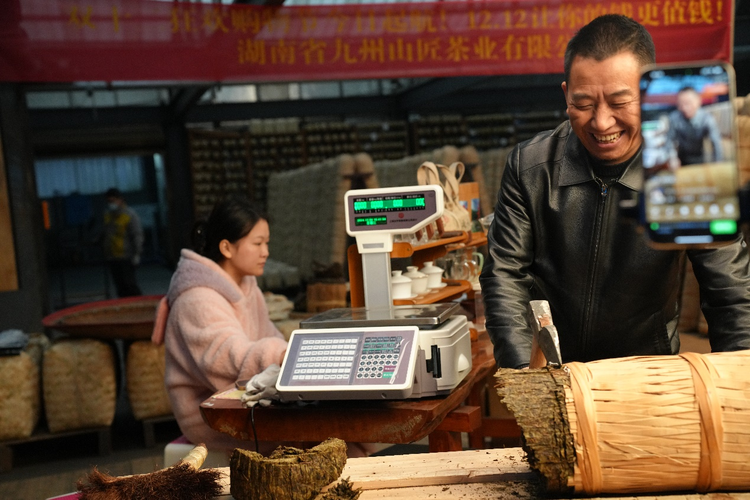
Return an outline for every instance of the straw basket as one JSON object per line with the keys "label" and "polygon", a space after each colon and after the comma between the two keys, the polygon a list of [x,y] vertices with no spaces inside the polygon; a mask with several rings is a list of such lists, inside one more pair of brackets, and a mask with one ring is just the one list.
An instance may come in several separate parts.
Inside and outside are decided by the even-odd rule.
{"label": "straw basket", "polygon": [[[750,350],[734,352],[705,354],[687,353],[675,356],[650,356],[623,358],[585,363],[570,363],[562,369],[500,370],[496,376],[499,382],[498,391],[515,416],[524,433],[530,464],[543,475],[549,489],[589,494],[693,490],[706,491],[750,489]],[[558,411],[556,417],[541,414]]]}
{"label": "straw basket", "polygon": [[31,355],[22,352],[18,355],[0,357],[0,423],[0,441],[27,438],[31,436],[39,419],[41,404],[39,384],[39,370]]}
{"label": "straw basket", "polygon": [[43,361],[43,389],[45,412],[49,429],[52,433],[70,430],[107,426],[111,425],[114,418],[116,401],[116,390],[114,356],[112,348],[103,342],[91,339],[75,339],[56,342],[45,353]]}
{"label": "straw basket", "polygon": [[128,396],[132,412],[136,420],[141,420],[154,417],[172,414],[172,407],[165,386],[164,378],[165,368],[165,344],[156,345],[149,341],[136,341],[129,346],[126,364],[126,379]]}

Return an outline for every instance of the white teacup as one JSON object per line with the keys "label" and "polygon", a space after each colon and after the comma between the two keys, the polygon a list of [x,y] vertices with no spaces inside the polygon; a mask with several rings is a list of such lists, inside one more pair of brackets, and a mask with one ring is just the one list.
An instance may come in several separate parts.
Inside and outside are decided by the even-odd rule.
{"label": "white teacup", "polygon": [[442,283],[442,279],[443,269],[433,264],[433,261],[426,261],[420,271],[428,276],[427,288],[437,288],[441,287]]}
{"label": "white teacup", "polygon": [[391,289],[392,299],[406,299],[412,297],[412,290],[411,292],[412,283],[411,279],[402,275],[402,270],[393,270],[391,280]]}
{"label": "white teacup", "polygon": [[429,279],[427,275],[419,271],[417,266],[407,266],[407,272],[403,275],[409,277],[412,281],[411,288],[412,294],[418,295],[425,292],[428,287],[428,279]]}

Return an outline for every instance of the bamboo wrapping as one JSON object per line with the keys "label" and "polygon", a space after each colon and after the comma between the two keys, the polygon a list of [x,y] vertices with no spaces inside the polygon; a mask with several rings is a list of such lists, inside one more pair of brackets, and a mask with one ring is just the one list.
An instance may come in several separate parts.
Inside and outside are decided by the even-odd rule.
{"label": "bamboo wrapping", "polygon": [[40,402],[39,369],[32,356],[24,352],[17,355],[0,357],[0,441],[28,438],[33,432],[40,417]]}
{"label": "bamboo wrapping", "polygon": [[141,420],[160,416],[171,415],[172,411],[171,403],[164,383],[165,365],[165,344],[156,345],[149,341],[135,341],[129,346],[126,362],[126,382],[127,392],[132,412],[136,420]]}
{"label": "bamboo wrapping", "polygon": [[570,431],[573,435],[576,455],[574,474],[569,483],[576,491],[588,494],[691,490],[706,491],[750,489],[750,351],[705,354],[687,353],[677,356],[644,356],[568,364],[571,382],[565,393]]}
{"label": "bamboo wrapping", "polygon": [[45,353],[43,361],[43,394],[45,414],[50,432],[54,433],[68,430],[107,426],[111,425],[115,415],[116,397],[115,360],[112,348],[104,342],[92,339],[73,339],[57,341]]}

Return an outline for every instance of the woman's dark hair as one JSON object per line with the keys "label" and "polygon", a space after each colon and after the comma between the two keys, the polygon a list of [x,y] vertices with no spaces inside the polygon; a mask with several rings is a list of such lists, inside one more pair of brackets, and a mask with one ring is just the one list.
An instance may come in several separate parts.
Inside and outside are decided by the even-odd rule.
{"label": "woman's dark hair", "polygon": [[619,53],[626,50],[633,53],[641,66],[655,63],[655,47],[651,36],[643,25],[626,16],[617,14],[607,14],[596,18],[579,30],[569,41],[565,52],[564,63],[565,80],[569,82],[572,63],[576,56],[602,61]]}
{"label": "woman's dark hair", "polygon": [[246,198],[234,196],[219,201],[213,208],[207,220],[198,222],[193,231],[193,245],[196,252],[218,263],[225,260],[219,249],[220,242],[225,239],[232,244],[247,235],[260,220],[268,220],[268,216]]}

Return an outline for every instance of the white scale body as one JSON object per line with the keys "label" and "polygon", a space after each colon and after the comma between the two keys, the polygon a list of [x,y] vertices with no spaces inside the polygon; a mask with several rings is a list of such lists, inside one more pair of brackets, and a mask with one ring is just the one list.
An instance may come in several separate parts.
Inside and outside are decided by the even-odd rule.
{"label": "white scale body", "polygon": [[366,308],[338,309],[319,314],[302,323],[302,328],[292,332],[276,386],[282,401],[367,399],[392,400],[449,394],[464,378],[472,368],[471,343],[468,321],[464,315],[452,315],[460,309],[455,303],[415,306],[393,306],[391,295],[391,274],[390,255],[393,245],[393,235],[414,233],[443,215],[443,192],[440,186],[407,186],[390,188],[351,190],[346,193],[344,203],[348,235],[356,237],[358,249],[362,257],[363,277]]}
{"label": "white scale body", "polygon": [[471,370],[471,342],[467,320],[463,315],[454,316],[438,329],[420,329],[416,326],[374,326],[296,330],[292,333],[277,384],[277,389],[283,401],[311,400],[376,399],[386,400],[425,397],[450,393]]}

